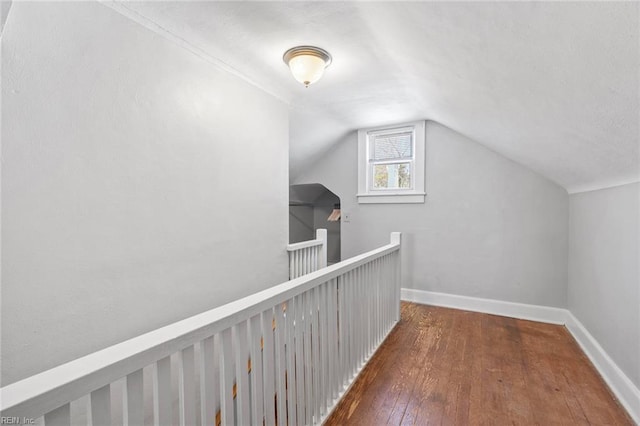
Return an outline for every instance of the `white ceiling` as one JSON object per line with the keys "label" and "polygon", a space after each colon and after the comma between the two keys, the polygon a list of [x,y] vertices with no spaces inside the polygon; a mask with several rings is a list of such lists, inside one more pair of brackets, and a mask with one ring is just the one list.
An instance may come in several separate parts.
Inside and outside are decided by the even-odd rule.
{"label": "white ceiling", "polygon": [[[640,177],[640,3],[623,3],[513,2],[483,3],[406,2],[150,2],[119,3],[112,7],[263,88],[291,105],[290,173],[294,177],[352,130],[365,127],[421,119],[435,120],[538,172],[573,192],[635,181]],[[306,89],[291,77],[281,58],[285,50],[298,44],[314,44],[330,51],[334,60],[322,80]]]}

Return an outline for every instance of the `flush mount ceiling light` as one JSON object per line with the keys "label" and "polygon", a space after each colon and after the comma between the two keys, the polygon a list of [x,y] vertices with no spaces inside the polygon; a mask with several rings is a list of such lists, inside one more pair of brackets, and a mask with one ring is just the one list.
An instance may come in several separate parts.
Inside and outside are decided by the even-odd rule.
{"label": "flush mount ceiling light", "polygon": [[289,67],[295,79],[302,83],[307,87],[311,84],[319,80],[322,76],[325,68],[329,66],[332,60],[331,55],[323,49],[312,46],[297,46],[286,51],[283,56],[283,60]]}

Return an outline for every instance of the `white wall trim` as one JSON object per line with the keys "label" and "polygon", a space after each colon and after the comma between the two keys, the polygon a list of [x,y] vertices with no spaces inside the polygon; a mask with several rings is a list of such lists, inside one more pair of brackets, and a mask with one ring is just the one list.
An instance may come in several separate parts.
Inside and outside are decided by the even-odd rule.
{"label": "white wall trim", "polygon": [[563,325],[565,324],[568,311],[566,309],[518,303],[450,294],[420,290],[401,288],[401,295],[402,300],[425,304],[452,308],[485,313],[529,320]]}
{"label": "white wall trim", "polygon": [[555,324],[565,325],[585,354],[590,360],[621,404],[636,423],[640,425],[640,391],[604,350],[597,341],[571,312],[567,309],[510,302],[412,289],[401,288],[401,299],[405,301],[484,313]]}
{"label": "white wall trim", "polygon": [[640,425],[640,391],[617,365],[577,318],[569,311],[567,311],[567,321],[565,325],[579,345],[598,371],[620,402],[625,408],[635,422]]}

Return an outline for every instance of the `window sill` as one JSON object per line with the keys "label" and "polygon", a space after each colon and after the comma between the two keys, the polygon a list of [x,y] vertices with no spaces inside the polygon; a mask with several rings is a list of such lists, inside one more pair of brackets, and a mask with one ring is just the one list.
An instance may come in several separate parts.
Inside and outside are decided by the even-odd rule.
{"label": "window sill", "polygon": [[405,192],[401,193],[395,193],[375,194],[369,193],[361,194],[357,194],[358,203],[363,204],[382,204],[395,203],[399,204],[418,203],[424,203],[425,199],[426,193],[422,192]]}

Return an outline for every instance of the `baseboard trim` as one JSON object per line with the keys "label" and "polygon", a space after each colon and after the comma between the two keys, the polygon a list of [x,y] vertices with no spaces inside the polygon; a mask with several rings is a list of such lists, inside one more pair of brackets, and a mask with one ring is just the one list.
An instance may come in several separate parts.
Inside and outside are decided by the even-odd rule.
{"label": "baseboard trim", "polygon": [[477,312],[548,323],[564,325],[568,330],[602,377],[620,403],[624,407],[635,422],[640,425],[640,391],[610,357],[597,341],[568,309],[526,304],[442,293],[421,290],[401,288],[401,299],[405,301]]}
{"label": "baseboard trim", "polygon": [[423,304],[459,309],[529,320],[563,325],[565,324],[568,311],[566,309],[510,302],[488,299],[411,289],[401,288],[401,299],[407,301]]}
{"label": "baseboard trim", "polygon": [[621,404],[625,408],[636,424],[640,424],[640,391],[610,357],[593,336],[588,331],[580,321],[569,311],[567,311],[567,321],[565,325],[579,345],[595,367]]}

